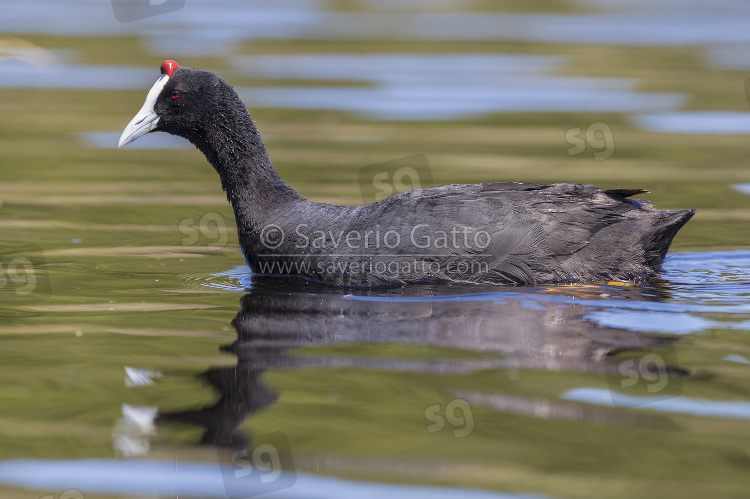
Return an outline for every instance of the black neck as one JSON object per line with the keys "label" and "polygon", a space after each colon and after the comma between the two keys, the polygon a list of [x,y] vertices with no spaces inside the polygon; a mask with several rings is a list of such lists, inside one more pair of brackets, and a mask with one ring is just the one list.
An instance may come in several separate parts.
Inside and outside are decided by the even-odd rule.
{"label": "black neck", "polygon": [[205,156],[218,173],[223,187],[238,219],[264,223],[265,214],[270,214],[290,204],[304,199],[285,182],[279,176],[271,162],[260,134],[244,105],[237,97],[239,106],[230,101],[226,107],[211,117],[205,125],[205,129],[189,138]]}

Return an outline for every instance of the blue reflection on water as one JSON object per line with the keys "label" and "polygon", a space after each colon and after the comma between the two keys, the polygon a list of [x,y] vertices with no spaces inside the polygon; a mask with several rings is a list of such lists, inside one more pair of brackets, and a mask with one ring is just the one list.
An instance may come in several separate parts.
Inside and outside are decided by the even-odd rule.
{"label": "blue reflection on water", "polygon": [[722,360],[733,362],[745,364],[750,364],[750,360],[749,360],[741,355],[737,354],[732,354],[727,356]]}
{"label": "blue reflection on water", "polygon": [[144,89],[144,95],[159,75],[158,68],[148,68],[113,66],[99,66],[56,64],[39,67],[29,65],[17,60],[5,60],[0,63],[0,88],[68,89],[87,90],[123,90]]}
{"label": "blue reflection on water", "polygon": [[[543,288],[521,287],[499,287],[497,292],[465,292],[458,294],[407,297],[346,295],[341,299],[364,301],[434,302],[451,301],[486,301],[505,304],[509,300],[522,300],[525,308],[544,308],[540,303],[557,303],[561,306],[587,307],[586,319],[608,327],[645,332],[658,332],[670,334],[689,334],[712,329],[720,329],[745,331],[750,330],[750,301],[746,298],[750,291],[750,250],[737,250],[695,253],[675,253],[669,255],[662,276],[664,283],[659,285],[668,288],[673,299],[667,302],[638,299],[619,299],[622,289],[615,286],[599,286],[600,298],[576,296],[574,285],[569,293],[555,294],[543,293]],[[211,282],[204,285],[227,290],[243,291],[252,287],[252,278],[247,267],[243,265],[213,276],[222,278],[222,282]],[[712,319],[706,318],[702,314],[712,314]],[[550,289],[566,290],[565,286]],[[719,320],[715,314],[722,314]]]}
{"label": "blue reflection on water", "polygon": [[244,101],[253,108],[331,109],[356,112],[386,119],[447,119],[491,112],[595,112],[639,112],[671,109],[682,104],[686,97],[680,94],[634,92],[635,79],[562,77],[548,74],[561,68],[566,58],[554,56],[464,54],[460,55],[412,55],[370,54],[364,55],[329,54],[325,55],[291,55],[238,57],[231,62],[240,72],[248,76],[310,81],[335,79],[372,83],[371,87],[309,87],[303,88],[249,87],[238,89]]}
{"label": "blue reflection on water", "polygon": [[656,132],[690,134],[750,134],[750,113],[744,112],[720,111],[688,111],[659,114],[651,114],[634,116],[633,121],[641,128]]}
{"label": "blue reflection on water", "polygon": [[459,92],[455,86],[434,86],[430,87],[408,86],[353,89],[333,87],[325,88],[288,88],[266,87],[239,88],[238,92],[248,106],[258,108],[330,109],[363,113],[376,118],[398,120],[413,120],[426,119],[433,120],[452,119],[492,112],[640,112],[657,108],[672,108],[681,104],[685,97],[679,94],[668,94],[562,89],[547,90],[522,88],[481,88],[463,87]]}
{"label": "blue reflection on water", "polygon": [[[13,460],[0,462],[0,483],[36,489],[61,490],[75,488],[84,493],[133,494],[155,496],[205,497],[226,499],[228,495],[219,465],[214,463],[153,461],[149,460],[108,460],[88,459],[71,461],[33,460]],[[353,481],[296,472],[292,478],[293,486],[284,490],[270,491],[247,484],[246,490],[241,490],[233,483],[232,498],[242,491],[242,498],[260,494],[270,498],[326,499],[373,498],[394,497],[420,499],[435,499],[461,497],[473,499],[493,498],[502,499],[540,499],[547,496],[524,494],[509,494],[462,488],[445,488]]]}
{"label": "blue reflection on water", "polygon": [[[592,312],[587,314],[586,318],[602,325],[612,327],[645,332],[656,331],[674,334],[688,334],[714,327],[727,327],[728,324],[710,320],[683,313],[673,313],[610,309],[610,310]],[[750,325],[745,327],[750,330]]]}
{"label": "blue reflection on water", "polygon": [[[565,59],[551,56],[493,55],[436,56],[432,55],[380,55],[355,57],[343,55],[319,55],[238,58],[237,68],[248,75],[306,81],[328,78],[371,82],[370,87],[245,87],[236,89],[250,108],[327,109],[362,113],[374,118],[403,120],[452,119],[493,112],[565,112],[569,111],[636,112],[672,109],[682,104],[686,97],[681,94],[636,92],[630,89],[637,83],[632,79],[559,77],[547,75]],[[155,68],[60,64],[39,68],[16,61],[2,63],[3,76],[0,87],[13,88],[93,89],[147,90],[159,74]],[[95,144],[98,137],[89,137]]]}
{"label": "blue reflection on water", "polygon": [[[108,2],[72,2],[61,9],[59,2],[10,0],[4,3],[4,15],[0,17],[0,32],[115,36],[124,34],[142,36],[145,51],[170,57],[225,54],[232,56],[228,61],[246,76],[261,75],[296,80],[343,79],[378,83],[372,88],[319,87],[306,89],[266,87],[241,89],[242,96],[254,107],[305,109],[330,109],[359,113],[375,119],[456,119],[492,112],[605,112],[650,113],[633,119],[639,127],[658,132],[742,134],[750,133],[750,119],[743,114],[713,111],[663,114],[684,103],[684,95],[634,92],[632,80],[539,76],[559,68],[566,59],[560,56],[463,54],[450,56],[416,55],[312,55],[251,57],[235,56],[240,41],[260,39],[341,39],[496,40],[553,43],[590,43],[601,45],[701,46],[708,64],[723,69],[746,69],[750,64],[750,31],[744,29],[750,21],[750,9],[737,2],[720,3],[698,0],[674,9],[642,2],[631,4],[617,0],[577,0],[589,9],[608,9],[612,12],[579,14],[559,13],[429,12],[429,8],[458,6],[462,3],[445,0],[438,4],[413,0],[406,7],[426,12],[404,12],[401,3],[369,3],[377,12],[333,12],[323,0],[281,0],[272,4],[255,0],[245,2],[196,0],[175,12],[130,23],[117,23]],[[5,63],[0,66],[0,87],[35,88],[118,89],[146,88],[153,75],[152,69],[78,66],[56,66],[43,73]]]}
{"label": "blue reflection on water", "polygon": [[570,58],[562,56],[514,54],[311,54],[248,56],[240,56],[232,59],[232,65],[246,76],[264,76],[278,78],[335,80],[418,83],[431,83],[436,78],[441,82],[490,80],[494,83],[503,83],[504,79],[521,83],[532,83],[536,86],[542,85],[552,88],[561,85],[568,88],[612,87],[632,89],[638,82],[634,79],[602,78],[566,78],[524,79],[519,81],[519,75],[546,74],[562,69]]}
{"label": "blue reflection on water", "polygon": [[143,19],[133,23],[120,23],[115,20],[110,2],[66,2],[64,6],[53,0],[5,0],[0,18],[0,33],[36,33],[110,36],[136,33],[150,36],[153,40],[146,46],[160,52],[169,47],[186,54],[200,52],[207,41],[274,39],[376,39],[429,40],[486,40],[617,45],[668,46],[691,46],[718,43],[750,43],[750,12],[746,9],[707,9],[716,2],[700,1],[669,9],[658,9],[642,12],[584,13],[508,13],[486,12],[435,13],[427,12],[352,12],[326,11],[327,3],[320,0],[280,0],[272,3],[255,0],[246,1],[194,0],[177,12]]}
{"label": "blue reflection on water", "polygon": [[750,402],[744,401],[715,401],[677,396],[666,398],[662,396],[644,397],[626,395],[600,388],[577,388],[563,393],[560,398],[566,400],[572,400],[611,407],[636,407],[648,410],[711,417],[720,417],[740,419],[750,419]]}

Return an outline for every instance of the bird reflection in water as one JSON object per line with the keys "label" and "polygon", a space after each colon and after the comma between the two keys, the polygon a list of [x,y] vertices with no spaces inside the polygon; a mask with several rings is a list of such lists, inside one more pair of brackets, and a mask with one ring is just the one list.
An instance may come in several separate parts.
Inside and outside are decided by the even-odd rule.
{"label": "bird reflection in water", "polygon": [[[280,395],[264,382],[264,373],[273,368],[305,368],[350,367],[443,374],[462,374],[482,370],[505,372],[520,370],[583,372],[608,374],[617,371],[619,353],[667,348],[676,340],[672,337],[608,327],[586,319],[589,312],[606,308],[610,294],[622,300],[663,301],[669,292],[666,287],[618,286],[571,286],[544,288],[484,288],[460,286],[414,286],[382,290],[370,289],[346,290],[285,279],[255,276],[233,321],[238,339],[223,349],[237,356],[237,367],[210,368],[200,375],[220,396],[216,404],[198,409],[161,413],[159,422],[183,422],[206,428],[200,443],[237,449],[248,447],[252,438],[237,429],[247,417],[274,404]],[[671,425],[668,419],[553,399],[501,394],[459,393],[471,403],[504,411],[555,419],[599,421],[625,425]],[[411,344],[455,349],[479,355],[439,357],[422,360],[342,355],[340,350],[322,355],[288,354],[288,349],[332,345],[360,345],[364,344]],[[688,373],[675,365],[667,367],[670,376],[681,377]]]}

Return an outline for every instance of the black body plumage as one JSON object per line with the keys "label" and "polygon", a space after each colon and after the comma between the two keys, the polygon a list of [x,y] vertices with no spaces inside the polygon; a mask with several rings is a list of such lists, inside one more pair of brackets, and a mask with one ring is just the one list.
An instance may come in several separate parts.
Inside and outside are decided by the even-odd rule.
{"label": "black body plumage", "polygon": [[[229,84],[212,73],[188,68],[178,68],[153,106],[159,117],[158,129],[187,138],[202,152],[217,171],[235,213],[241,250],[253,272],[267,274],[290,274],[337,285],[384,285],[419,282],[530,284],[636,279],[657,275],[676,232],[694,215],[694,210],[658,211],[647,202],[628,198],[647,191],[636,189],[603,189],[571,184],[493,183],[426,188],[400,194],[370,205],[352,207],[312,202],[302,197],[281,179],[271,163],[260,134],[239,96]],[[169,97],[174,88],[181,92],[178,100]]]}

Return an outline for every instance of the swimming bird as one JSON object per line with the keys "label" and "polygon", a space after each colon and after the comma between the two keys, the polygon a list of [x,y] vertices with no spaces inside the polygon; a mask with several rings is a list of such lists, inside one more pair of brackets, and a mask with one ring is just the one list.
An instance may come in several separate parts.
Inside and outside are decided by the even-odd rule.
{"label": "swimming bird", "polygon": [[229,83],[211,72],[181,66],[170,60],[162,62],[160,76],[149,92],[143,106],[122,133],[119,148],[152,131],[162,131],[188,139],[202,153],[217,172],[235,215],[241,251],[247,264],[255,274],[287,275],[342,286],[372,286],[430,282],[528,285],[616,280],[627,281],[655,276],[659,272],[670,245],[678,230],[692,217],[696,210],[659,211],[648,202],[628,198],[648,191],[640,189],[604,189],[578,184],[545,184],[514,182],[450,185],[412,190],[366,206],[344,206],[308,201],[284,181],[274,169],[260,133],[238,94]]}

